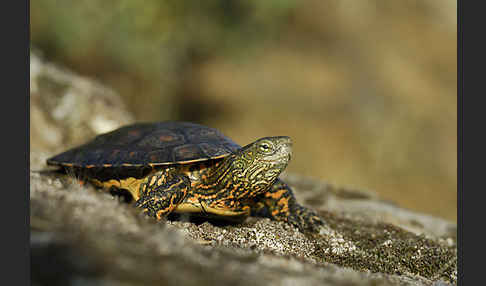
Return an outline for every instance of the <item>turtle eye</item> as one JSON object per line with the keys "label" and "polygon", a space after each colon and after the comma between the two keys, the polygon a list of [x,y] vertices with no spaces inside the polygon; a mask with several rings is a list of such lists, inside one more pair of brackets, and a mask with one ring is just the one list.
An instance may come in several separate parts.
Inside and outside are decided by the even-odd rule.
{"label": "turtle eye", "polygon": [[264,152],[268,152],[271,148],[270,144],[266,142],[262,142],[259,146],[260,151]]}

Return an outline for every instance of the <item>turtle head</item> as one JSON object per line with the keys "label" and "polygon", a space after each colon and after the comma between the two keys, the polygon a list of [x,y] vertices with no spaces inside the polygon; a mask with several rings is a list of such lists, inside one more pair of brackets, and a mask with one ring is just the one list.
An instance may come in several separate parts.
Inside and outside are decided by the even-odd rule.
{"label": "turtle head", "polygon": [[265,191],[273,184],[280,174],[287,166],[291,158],[292,144],[290,137],[284,136],[276,137],[265,137],[243,147],[233,154],[230,159],[231,160],[233,181],[243,183],[256,192],[260,193]]}

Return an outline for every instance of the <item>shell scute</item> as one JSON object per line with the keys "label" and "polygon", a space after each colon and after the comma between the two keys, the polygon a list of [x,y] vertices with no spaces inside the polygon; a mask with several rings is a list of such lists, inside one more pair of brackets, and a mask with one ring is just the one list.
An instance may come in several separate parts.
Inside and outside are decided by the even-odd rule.
{"label": "shell scute", "polygon": [[47,160],[48,164],[52,165],[75,166],[85,168],[89,166],[96,166],[100,167],[109,166],[151,166],[177,164],[183,164],[225,157],[241,147],[216,129],[193,123],[185,122],[167,121],[169,122],[141,123],[125,126],[104,134],[99,135],[90,142],[57,155]]}

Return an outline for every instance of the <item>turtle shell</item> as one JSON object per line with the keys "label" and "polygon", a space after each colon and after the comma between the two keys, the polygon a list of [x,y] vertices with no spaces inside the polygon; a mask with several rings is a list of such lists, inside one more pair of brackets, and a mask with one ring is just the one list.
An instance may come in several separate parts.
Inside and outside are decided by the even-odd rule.
{"label": "turtle shell", "polygon": [[169,121],[170,122],[141,123],[125,126],[110,132],[97,136],[90,142],[57,155],[47,160],[47,164],[52,165],[87,168],[98,167],[116,167],[129,166],[134,167],[167,165],[174,164],[184,164],[222,158],[239,149],[239,145],[215,129],[194,123]]}

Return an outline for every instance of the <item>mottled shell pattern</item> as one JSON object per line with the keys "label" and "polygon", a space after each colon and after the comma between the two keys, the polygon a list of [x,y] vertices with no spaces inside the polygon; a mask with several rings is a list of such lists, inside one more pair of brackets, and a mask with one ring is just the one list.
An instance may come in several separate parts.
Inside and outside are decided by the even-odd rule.
{"label": "mottled shell pattern", "polygon": [[89,168],[96,167],[137,167],[156,166],[176,164],[186,164],[222,158],[241,148],[238,144],[215,129],[197,124],[186,122],[170,122],[142,123],[126,126],[111,132],[99,135],[93,140],[83,145],[60,154],[47,160],[48,165],[57,165],[71,167]]}

